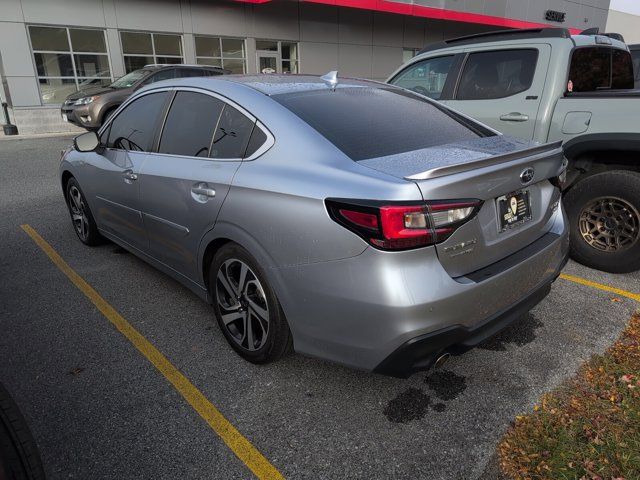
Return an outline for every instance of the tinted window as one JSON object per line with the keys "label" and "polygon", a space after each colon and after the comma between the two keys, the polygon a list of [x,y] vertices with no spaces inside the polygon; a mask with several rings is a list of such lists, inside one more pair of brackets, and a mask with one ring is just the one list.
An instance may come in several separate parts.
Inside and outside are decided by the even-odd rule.
{"label": "tinted window", "polygon": [[632,51],[634,74],[635,84],[635,88],[640,88],[640,49],[639,49]]}
{"label": "tinted window", "polygon": [[574,92],[588,92],[614,88],[618,89],[633,88],[633,68],[631,58],[628,52],[607,47],[588,47],[576,49],[573,53],[570,67],[569,84]]}
{"label": "tinted window", "polygon": [[158,152],[178,155],[208,157],[210,145],[216,125],[224,104],[223,102],[211,96],[192,92],[178,92],[173,102],[164,127]]}
{"label": "tinted window", "polygon": [[634,77],[633,62],[630,54],[626,51],[617,49],[612,49],[612,80],[611,89],[629,89],[634,88]]}
{"label": "tinted window", "polygon": [[265,142],[267,139],[267,137],[263,130],[256,125],[255,125],[252,132],[246,151],[244,157],[249,157],[255,153]]}
{"label": "tinted window", "polygon": [[412,64],[394,78],[390,83],[412,90],[416,92],[434,99],[439,99],[443,90],[450,70],[454,60],[453,56],[443,57],[425,60]]}
{"label": "tinted window", "polygon": [[178,71],[178,78],[196,77],[209,76],[209,72],[207,70],[194,68],[179,68]]}
{"label": "tinted window", "polygon": [[176,72],[172,67],[168,69],[162,70],[154,74],[145,80],[144,83],[146,85],[164,80],[172,79],[175,78]]}
{"label": "tinted window", "polygon": [[385,156],[479,137],[479,135],[452,117],[441,108],[423,98],[395,88],[342,87],[333,91],[329,89],[276,95],[271,96],[314,128],[351,158],[357,160]]}
{"label": "tinted window", "polygon": [[526,91],[531,87],[537,63],[538,51],[534,49],[508,50],[483,52],[470,54],[466,62],[456,98],[460,100],[480,100],[504,98]]}
{"label": "tinted window", "polygon": [[214,138],[211,154],[211,158],[242,158],[246,149],[249,138],[251,134],[254,122],[234,108],[227,104],[224,108]]}
{"label": "tinted window", "polygon": [[112,122],[109,131],[108,147],[113,148],[137,151],[149,151],[152,146],[156,125],[161,114],[167,96],[167,92],[160,92],[142,96],[128,105]]}

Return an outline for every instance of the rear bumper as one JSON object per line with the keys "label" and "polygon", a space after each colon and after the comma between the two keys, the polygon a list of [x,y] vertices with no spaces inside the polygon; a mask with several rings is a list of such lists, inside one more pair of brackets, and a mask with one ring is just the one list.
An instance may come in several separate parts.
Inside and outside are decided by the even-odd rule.
{"label": "rear bumper", "polygon": [[463,353],[489,338],[520,318],[545,298],[550,291],[551,285],[557,278],[569,258],[565,256],[554,277],[505,310],[494,315],[482,323],[469,328],[459,325],[449,327],[430,333],[416,337],[406,342],[385,359],[373,371],[377,373],[402,378],[406,378],[415,372],[429,369],[436,361],[438,357],[446,353],[455,354]]}
{"label": "rear bumper", "polygon": [[[292,331],[296,351],[364,370],[405,376],[418,369],[428,368],[437,354],[449,348],[456,350],[465,348],[496,332],[542,299],[566,262],[569,244],[566,218],[561,207],[552,216],[548,233],[532,244],[500,261],[463,277],[453,278],[445,271],[433,247],[402,252],[383,252],[370,248],[357,256],[341,260],[269,269],[269,275]],[[414,343],[410,354],[401,352]]]}

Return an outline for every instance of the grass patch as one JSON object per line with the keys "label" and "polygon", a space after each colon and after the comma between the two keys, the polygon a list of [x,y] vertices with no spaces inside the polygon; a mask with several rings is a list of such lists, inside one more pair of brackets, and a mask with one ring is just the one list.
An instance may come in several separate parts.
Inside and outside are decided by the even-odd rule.
{"label": "grass patch", "polygon": [[498,447],[501,466],[505,473],[514,479],[528,479],[635,480],[640,479],[640,310],[631,319],[629,324],[617,342],[601,356],[595,356],[579,370],[577,376],[543,397],[532,413],[517,417]]}

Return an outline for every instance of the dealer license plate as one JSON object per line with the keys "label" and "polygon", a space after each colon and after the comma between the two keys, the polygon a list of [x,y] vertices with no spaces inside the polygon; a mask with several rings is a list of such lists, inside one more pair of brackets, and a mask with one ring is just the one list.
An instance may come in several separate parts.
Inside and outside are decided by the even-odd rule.
{"label": "dealer license plate", "polygon": [[530,194],[529,190],[520,190],[497,198],[497,204],[499,231],[503,232],[516,226],[521,225],[531,220],[532,216],[530,201]]}

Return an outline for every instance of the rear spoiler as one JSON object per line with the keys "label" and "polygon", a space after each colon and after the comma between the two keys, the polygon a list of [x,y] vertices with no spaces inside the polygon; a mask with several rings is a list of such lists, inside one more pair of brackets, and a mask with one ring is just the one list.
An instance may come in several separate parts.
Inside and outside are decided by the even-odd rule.
{"label": "rear spoiler", "polygon": [[534,156],[546,154],[546,155],[559,154],[563,154],[562,145],[562,141],[555,142],[536,146],[504,154],[453,165],[438,167],[419,173],[404,177],[407,180],[426,180],[456,174],[466,172],[472,170],[496,165]]}

